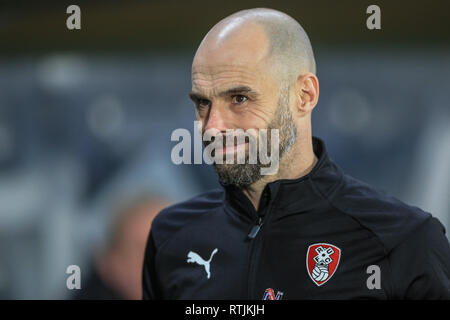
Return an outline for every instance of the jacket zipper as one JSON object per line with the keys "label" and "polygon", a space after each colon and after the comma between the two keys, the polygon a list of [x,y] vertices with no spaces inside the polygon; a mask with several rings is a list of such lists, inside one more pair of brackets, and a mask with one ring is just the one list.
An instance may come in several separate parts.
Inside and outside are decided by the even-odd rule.
{"label": "jacket zipper", "polygon": [[251,230],[248,235],[248,238],[252,240],[253,239],[254,239],[260,230],[263,224],[262,217],[259,217],[258,222],[255,224],[253,226]]}
{"label": "jacket zipper", "polygon": [[259,255],[260,257],[261,244],[262,238],[261,240],[261,235],[257,237],[265,221],[270,213],[271,207],[270,205],[265,211],[265,214],[261,216],[261,215],[258,216],[258,220],[255,222],[248,235],[248,239],[251,241],[250,248],[250,256],[248,278],[248,299],[254,299],[255,297],[254,290],[255,292],[256,274],[256,269],[258,265]]}

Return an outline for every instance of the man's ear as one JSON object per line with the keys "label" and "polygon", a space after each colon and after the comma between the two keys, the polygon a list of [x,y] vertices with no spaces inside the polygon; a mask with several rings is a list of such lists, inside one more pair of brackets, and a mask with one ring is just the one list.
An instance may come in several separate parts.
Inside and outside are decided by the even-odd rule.
{"label": "man's ear", "polygon": [[296,90],[296,94],[298,101],[297,106],[297,110],[302,114],[311,112],[316,105],[318,101],[319,93],[319,83],[318,79],[314,74],[310,73],[305,73],[307,74],[300,75],[297,80]]}

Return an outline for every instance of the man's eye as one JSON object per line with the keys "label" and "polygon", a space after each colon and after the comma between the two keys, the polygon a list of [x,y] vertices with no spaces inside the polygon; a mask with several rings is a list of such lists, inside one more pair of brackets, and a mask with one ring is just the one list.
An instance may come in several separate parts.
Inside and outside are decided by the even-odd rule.
{"label": "man's eye", "polygon": [[210,101],[205,99],[199,99],[197,105],[198,103],[198,107],[200,108],[204,108],[209,107]]}
{"label": "man's eye", "polygon": [[236,95],[232,97],[232,103],[235,104],[241,104],[247,101],[249,99],[245,96],[241,95]]}

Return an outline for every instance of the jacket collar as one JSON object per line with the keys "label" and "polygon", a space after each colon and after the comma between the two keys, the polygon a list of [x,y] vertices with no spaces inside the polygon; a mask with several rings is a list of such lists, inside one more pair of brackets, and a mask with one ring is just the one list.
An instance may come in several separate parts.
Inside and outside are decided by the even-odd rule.
{"label": "jacket collar", "polygon": [[250,201],[240,188],[233,186],[224,186],[225,192],[225,206],[235,209],[239,213],[250,216],[253,220],[260,213],[264,212],[266,207],[269,206],[271,211],[275,210],[278,217],[294,213],[301,213],[310,211],[319,206],[323,205],[325,200],[332,195],[335,190],[340,186],[344,173],[329,157],[326,150],[325,143],[319,137],[312,136],[313,150],[318,159],[318,161],[312,170],[307,174],[297,179],[285,179],[277,180],[267,184],[262,194],[258,211],[257,213]]}

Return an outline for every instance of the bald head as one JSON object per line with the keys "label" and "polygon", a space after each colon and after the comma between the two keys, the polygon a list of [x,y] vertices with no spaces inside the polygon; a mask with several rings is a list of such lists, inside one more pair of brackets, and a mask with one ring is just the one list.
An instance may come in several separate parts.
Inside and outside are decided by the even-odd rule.
{"label": "bald head", "polygon": [[193,68],[197,63],[204,65],[206,60],[212,63],[223,63],[230,62],[246,64],[250,61],[254,63],[265,63],[267,68],[274,72],[281,80],[285,80],[290,83],[300,75],[308,72],[316,74],[316,66],[313,51],[307,34],[298,22],[286,14],[272,9],[256,8],[237,12],[220,21],[210,30],[201,43],[194,59]]}
{"label": "bald head", "polygon": [[[251,9],[238,12],[220,21],[210,30],[201,43],[195,55],[192,67],[192,89],[189,95],[193,101],[196,109],[196,117],[204,134],[211,129],[222,134],[229,134],[231,130],[243,130],[256,129],[254,136],[262,139],[259,130],[275,129],[279,134],[278,142],[269,145],[278,147],[280,159],[280,170],[270,178],[261,176],[260,172],[264,165],[259,159],[257,163],[215,163],[215,168],[222,183],[253,189],[257,184],[261,186],[277,177],[284,178],[295,177],[296,173],[301,171],[306,158],[313,157],[311,137],[311,113],[318,101],[319,87],[318,80],[315,74],[315,65],[313,53],[308,37],[299,23],[289,16],[276,10],[266,9]],[[218,153],[227,158],[237,156],[237,150],[245,149],[247,160],[250,153],[249,142],[235,143],[235,147],[223,147]]]}

